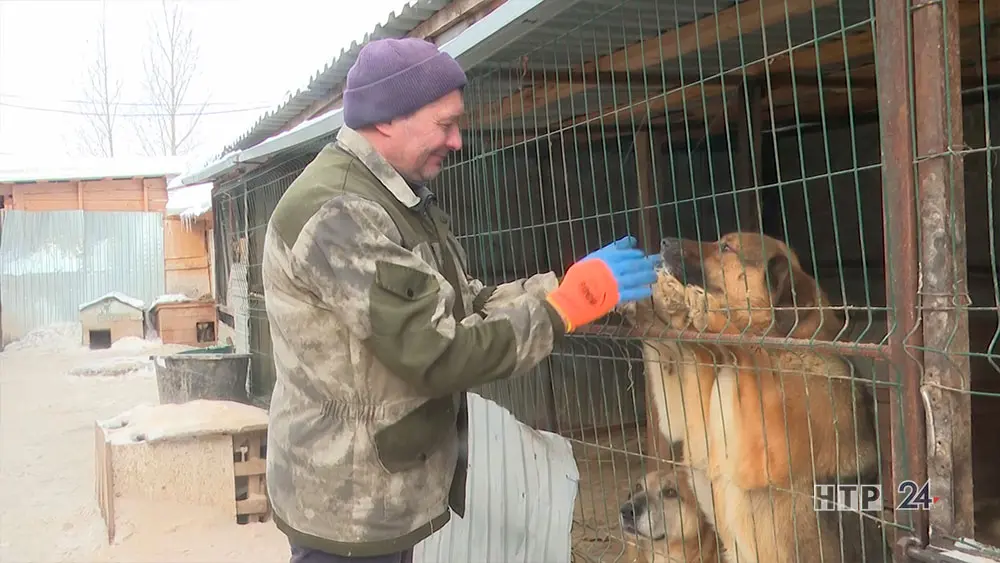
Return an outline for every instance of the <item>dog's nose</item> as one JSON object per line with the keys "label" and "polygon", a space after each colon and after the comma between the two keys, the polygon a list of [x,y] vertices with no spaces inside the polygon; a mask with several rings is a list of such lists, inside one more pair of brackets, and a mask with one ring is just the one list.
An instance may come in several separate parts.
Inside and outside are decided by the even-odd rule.
{"label": "dog's nose", "polygon": [[635,518],[635,508],[634,504],[630,503],[626,503],[621,507],[620,511],[622,522],[628,524],[634,522]]}
{"label": "dog's nose", "polygon": [[680,239],[667,237],[661,239],[660,244],[660,255],[666,260],[674,260],[678,258],[682,255],[682,244]]}

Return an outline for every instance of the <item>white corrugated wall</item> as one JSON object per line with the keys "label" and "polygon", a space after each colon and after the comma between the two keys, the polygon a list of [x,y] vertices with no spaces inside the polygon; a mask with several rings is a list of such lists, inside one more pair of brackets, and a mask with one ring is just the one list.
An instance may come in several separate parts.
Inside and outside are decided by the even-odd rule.
{"label": "white corrugated wall", "polygon": [[80,304],[114,291],[148,303],[164,292],[164,247],[162,214],[154,212],[20,211],[6,211],[0,243],[0,298],[2,302],[2,341],[6,342],[20,338],[32,330],[56,323],[77,322]]}

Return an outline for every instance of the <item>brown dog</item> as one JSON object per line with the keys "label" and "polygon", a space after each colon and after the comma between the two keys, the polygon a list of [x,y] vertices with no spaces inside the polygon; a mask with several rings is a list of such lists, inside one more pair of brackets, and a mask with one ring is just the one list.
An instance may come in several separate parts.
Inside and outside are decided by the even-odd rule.
{"label": "brown dog", "polygon": [[651,301],[622,309],[638,328],[696,329],[711,334],[745,335],[748,344],[699,344],[668,340],[644,340],[643,359],[659,429],[671,444],[681,442],[685,465],[690,464],[692,484],[701,510],[722,539],[724,560],[761,563],[886,561],[889,556],[874,512],[863,518],[856,512],[817,512],[813,504],[815,483],[878,483],[878,462],[872,392],[852,381],[851,364],[840,356],[810,351],[763,350],[753,344],[754,336],[781,336],[832,341],[844,326],[813,279],[803,271],[796,255],[781,241],[757,234],[735,233],[710,243],[666,238],[661,243],[663,265]]}
{"label": "brown dog", "polygon": [[699,510],[684,469],[667,467],[660,470],[650,472],[636,483],[629,497],[620,507],[620,521],[623,529],[626,533],[636,537],[640,556],[629,561],[648,563],[719,563],[718,538],[715,532],[702,516]]}

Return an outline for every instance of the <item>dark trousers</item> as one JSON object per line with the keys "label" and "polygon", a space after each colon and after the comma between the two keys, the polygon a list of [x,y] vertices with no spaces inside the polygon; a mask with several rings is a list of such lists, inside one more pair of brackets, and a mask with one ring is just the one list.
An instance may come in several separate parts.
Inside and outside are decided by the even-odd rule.
{"label": "dark trousers", "polygon": [[291,545],[291,556],[290,563],[412,563],[412,549],[403,552],[386,555],[366,557],[350,557],[331,554],[320,551],[302,547]]}

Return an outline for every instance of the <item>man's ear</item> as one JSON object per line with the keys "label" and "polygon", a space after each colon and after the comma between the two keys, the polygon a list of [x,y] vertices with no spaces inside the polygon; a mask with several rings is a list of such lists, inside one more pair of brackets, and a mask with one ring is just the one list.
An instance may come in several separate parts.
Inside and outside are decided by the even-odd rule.
{"label": "man's ear", "polygon": [[371,126],[382,135],[387,137],[391,136],[393,131],[392,122],[386,123],[376,123]]}

